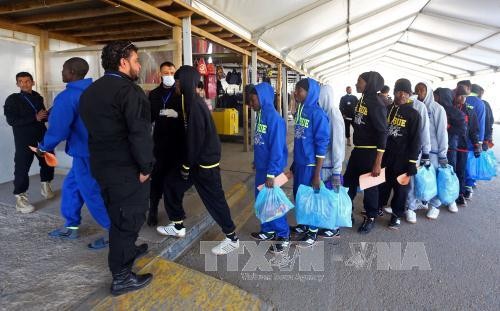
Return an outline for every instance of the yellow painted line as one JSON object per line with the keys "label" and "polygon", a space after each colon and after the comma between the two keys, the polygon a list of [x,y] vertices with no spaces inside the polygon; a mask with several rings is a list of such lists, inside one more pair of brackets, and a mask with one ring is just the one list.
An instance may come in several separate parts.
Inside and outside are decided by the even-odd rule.
{"label": "yellow painted line", "polygon": [[178,264],[160,258],[156,258],[139,272],[141,273],[152,273],[154,277],[152,283],[145,288],[140,290],[116,297],[108,296],[92,309],[96,311],[111,310],[254,310],[271,309],[271,307],[257,297],[234,286],[200,272],[190,269]]}

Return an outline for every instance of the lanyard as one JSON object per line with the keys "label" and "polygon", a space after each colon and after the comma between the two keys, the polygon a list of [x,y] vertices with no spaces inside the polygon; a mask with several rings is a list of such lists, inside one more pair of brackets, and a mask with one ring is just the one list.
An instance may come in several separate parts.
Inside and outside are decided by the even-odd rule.
{"label": "lanyard", "polygon": [[167,96],[166,97],[162,96],[163,105],[163,109],[166,109],[166,105],[173,92],[173,88],[171,88]]}
{"label": "lanyard", "polygon": [[38,112],[34,104],[30,101],[28,97],[21,93],[21,96],[24,97],[24,98],[29,104],[33,109],[35,111],[35,115]]}
{"label": "lanyard", "polygon": [[391,120],[391,116],[393,109],[396,105],[393,105],[391,108],[391,109],[388,115],[387,120],[388,124],[390,125],[396,116],[398,112],[399,108],[399,106],[397,106],[397,108]]}

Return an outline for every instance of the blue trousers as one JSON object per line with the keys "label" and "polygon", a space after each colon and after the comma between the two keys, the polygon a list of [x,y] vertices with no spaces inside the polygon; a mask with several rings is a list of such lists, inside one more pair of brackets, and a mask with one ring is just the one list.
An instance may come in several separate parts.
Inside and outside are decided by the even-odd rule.
{"label": "blue trousers", "polygon": [[[290,231],[286,215],[269,222],[263,223],[261,225],[261,232],[275,232],[277,237],[285,238],[288,239],[290,235]],[[265,171],[261,171],[257,170],[255,178],[255,197],[257,197],[259,191],[256,187],[265,183],[267,174]]]}
{"label": "blue trousers", "polygon": [[81,222],[81,210],[84,202],[92,216],[100,226],[107,230],[110,228],[110,220],[103,200],[101,194],[100,188],[98,184],[91,174],[90,169],[89,158],[79,157],[74,157],[72,167],[64,181],[62,189],[61,212],[66,221],[65,227],[78,227]]}
{"label": "blue trousers", "polygon": [[[297,192],[300,185],[311,186],[314,174],[316,167],[314,166],[309,166],[299,165],[295,164],[294,167],[293,176],[294,180],[293,189],[294,199],[296,196]],[[309,229],[314,230],[318,229],[317,228],[313,226],[309,226]]]}

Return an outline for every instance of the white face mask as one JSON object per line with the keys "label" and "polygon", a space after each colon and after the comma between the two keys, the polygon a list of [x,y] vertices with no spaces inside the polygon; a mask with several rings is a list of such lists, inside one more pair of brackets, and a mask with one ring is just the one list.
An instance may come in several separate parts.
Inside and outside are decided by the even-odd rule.
{"label": "white face mask", "polygon": [[174,85],[175,81],[174,77],[171,75],[164,75],[166,76],[162,76],[162,78],[163,84],[167,87],[172,87]]}

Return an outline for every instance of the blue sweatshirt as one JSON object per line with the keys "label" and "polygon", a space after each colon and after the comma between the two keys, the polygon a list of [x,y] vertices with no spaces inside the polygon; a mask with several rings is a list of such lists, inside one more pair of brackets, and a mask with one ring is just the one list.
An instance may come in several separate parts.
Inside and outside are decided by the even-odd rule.
{"label": "blue sweatshirt", "polygon": [[481,144],[484,139],[485,129],[485,123],[486,117],[485,106],[482,100],[475,93],[471,93],[468,97],[467,95],[466,101],[467,105],[471,107],[472,109],[476,114],[478,120],[479,126],[479,144],[480,142]]}
{"label": "blue sweatshirt", "polygon": [[298,106],[295,122],[294,155],[294,165],[314,166],[316,162],[316,157],[321,158],[325,158],[330,141],[331,132],[328,117],[318,104],[319,99],[320,87],[318,83],[314,80],[309,78],[309,89],[305,101]]}
{"label": "blue sweatshirt", "polygon": [[256,170],[266,172],[267,177],[274,177],[282,173],[287,164],[287,160],[288,152],[286,144],[286,124],[284,120],[274,108],[274,91],[272,87],[269,83],[264,82],[259,84],[255,87],[261,108],[257,113],[257,123],[255,131],[254,148],[254,161]]}
{"label": "blue sweatshirt", "polygon": [[79,115],[79,100],[81,95],[86,88],[92,84],[92,79],[88,78],[68,83],[65,90],[58,94],[54,100],[49,117],[49,127],[42,141],[39,145],[40,150],[54,150],[59,143],[66,140],[66,146],[65,150],[67,154],[73,157],[89,157],[88,144],[88,133]]}

